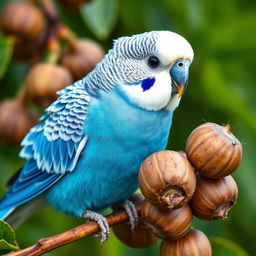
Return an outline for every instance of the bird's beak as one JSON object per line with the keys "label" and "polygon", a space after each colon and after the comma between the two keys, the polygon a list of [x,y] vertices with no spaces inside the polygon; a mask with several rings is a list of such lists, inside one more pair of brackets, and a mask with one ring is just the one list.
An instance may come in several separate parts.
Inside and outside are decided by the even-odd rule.
{"label": "bird's beak", "polygon": [[189,70],[190,62],[187,60],[178,60],[169,71],[172,79],[172,94],[178,94],[179,99],[184,93],[186,89],[188,82],[189,74]]}
{"label": "bird's beak", "polygon": [[185,88],[185,85],[178,85],[177,87],[178,93],[178,97],[180,97],[184,94],[186,86]]}

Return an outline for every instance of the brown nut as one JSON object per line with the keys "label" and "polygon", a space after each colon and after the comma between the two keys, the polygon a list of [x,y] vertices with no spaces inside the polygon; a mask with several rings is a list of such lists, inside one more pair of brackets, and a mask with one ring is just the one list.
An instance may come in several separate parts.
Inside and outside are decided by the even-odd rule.
{"label": "brown nut", "polygon": [[26,38],[32,40],[39,38],[39,37],[42,32],[44,28],[44,17],[40,10],[32,4],[25,2],[15,2],[5,5],[7,6],[3,9],[0,21],[2,30],[7,34],[14,35],[19,37]]}
{"label": "brown nut", "polygon": [[69,71],[65,67],[58,65],[47,63],[39,63],[34,66],[29,72],[27,76],[26,81],[28,92],[28,94],[34,102],[43,107],[47,107],[51,102],[55,100],[58,96],[56,93],[57,91],[62,89],[71,84],[73,81],[72,77]]}
{"label": "brown nut", "polygon": [[237,185],[231,175],[225,177],[220,179],[214,179],[216,180],[206,178],[199,174],[197,176],[197,184],[195,192],[192,198],[189,203],[191,207],[193,214],[197,217],[204,220],[212,220],[222,218],[226,218],[230,210],[236,202],[238,195],[238,190]]}
{"label": "brown nut", "polygon": [[72,9],[77,9],[81,7],[82,4],[83,6],[83,4],[91,2],[93,0],[59,0],[59,1],[64,7]]}
{"label": "brown nut", "polygon": [[166,211],[162,211],[153,205],[146,201],[142,206],[141,213],[142,219],[146,226],[151,229],[154,234],[161,239],[172,240],[178,239],[185,235],[189,230],[192,224],[192,213],[190,207],[187,205],[181,208],[174,210]]}
{"label": "brown nut", "polygon": [[81,39],[76,41],[72,44],[69,47],[64,53],[61,59],[61,64],[65,66],[68,70],[69,69],[73,76],[75,80],[78,80],[82,78],[90,72],[95,68],[96,64],[102,60],[104,56],[104,52],[102,47],[96,42],[91,40],[85,39]]}
{"label": "brown nut", "polygon": [[146,248],[152,245],[157,242],[157,237],[140,221],[137,227],[133,230],[131,228],[130,224],[127,222],[123,222],[114,226],[113,227],[113,231],[120,241],[129,246],[133,248]]}
{"label": "brown nut", "polygon": [[147,158],[145,160],[142,164],[139,173],[139,185],[142,192],[148,201],[158,207],[164,210],[176,209],[186,204],[190,199],[195,191],[196,181],[194,170],[189,161],[185,158],[183,153],[168,150],[164,150],[153,154]]}
{"label": "brown nut", "polygon": [[190,230],[186,235],[179,239],[174,241],[163,241],[161,245],[160,252],[160,256],[211,256],[212,252],[211,245],[208,239],[204,233],[198,230]]}
{"label": "brown nut", "polygon": [[38,117],[37,113],[25,106],[23,102],[17,99],[12,100],[6,100],[0,104],[0,136],[2,140],[9,144],[13,144],[18,145],[21,141],[29,131],[29,129],[35,125],[38,121]]}
{"label": "brown nut", "polygon": [[187,157],[193,166],[203,175],[209,178],[220,178],[228,175],[235,171],[238,167],[241,161],[242,157],[242,146],[238,139],[232,134],[229,125],[223,126],[213,123],[206,123],[196,128],[190,135],[187,141],[186,146],[186,151]]}

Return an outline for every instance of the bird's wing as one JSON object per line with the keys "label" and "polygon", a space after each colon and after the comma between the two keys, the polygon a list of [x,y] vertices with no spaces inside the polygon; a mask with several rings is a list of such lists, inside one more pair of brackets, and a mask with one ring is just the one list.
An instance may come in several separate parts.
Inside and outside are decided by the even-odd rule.
{"label": "bird's wing", "polygon": [[87,137],[84,133],[84,125],[86,118],[88,105],[91,98],[84,89],[82,83],[77,82],[75,85],[71,85],[59,92],[60,96],[53,104],[46,109],[45,115],[41,118],[43,122],[32,128],[28,135],[24,139],[22,143],[23,148],[20,153],[20,156],[26,158],[27,161],[16,180],[12,184],[11,188],[5,196],[0,202],[0,208],[15,207],[35,197],[43,192],[51,186],[67,172],[71,172],[75,167],[79,157],[86,144]]}
{"label": "bird's wing", "polygon": [[[32,199],[43,192],[61,178],[64,175],[44,172],[40,171],[37,167],[36,163],[33,159],[29,159],[25,164],[17,179],[15,180],[10,189],[5,196],[1,199],[0,204],[0,219],[2,219],[1,210],[6,209],[12,209]],[[8,214],[8,211],[5,213]]]}
{"label": "bird's wing", "polygon": [[80,154],[86,143],[87,137],[84,133],[84,126],[87,114],[88,105],[91,98],[84,89],[82,84],[76,83],[75,85],[71,85],[60,92],[60,97],[46,109],[45,115],[41,118],[42,123],[32,128],[29,134],[24,139],[22,143],[23,148],[19,155],[22,157],[28,159],[32,159],[36,160],[37,168],[48,173],[63,174],[68,171],[72,171],[76,164]]}

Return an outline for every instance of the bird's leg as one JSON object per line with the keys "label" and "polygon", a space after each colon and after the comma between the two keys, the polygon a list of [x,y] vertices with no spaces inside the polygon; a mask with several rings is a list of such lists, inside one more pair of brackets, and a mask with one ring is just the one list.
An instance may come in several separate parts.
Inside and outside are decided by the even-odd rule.
{"label": "bird's leg", "polygon": [[100,214],[89,210],[86,210],[84,214],[83,215],[84,218],[97,222],[100,228],[100,234],[95,236],[100,237],[101,237],[101,244],[103,244],[108,238],[110,234],[110,229],[106,218]]}
{"label": "bird's leg", "polygon": [[138,213],[134,204],[130,200],[126,200],[121,203],[115,206],[114,208],[116,208],[116,207],[125,209],[125,210],[127,213],[129,218],[129,222],[132,230],[138,225],[139,217],[138,218]]}

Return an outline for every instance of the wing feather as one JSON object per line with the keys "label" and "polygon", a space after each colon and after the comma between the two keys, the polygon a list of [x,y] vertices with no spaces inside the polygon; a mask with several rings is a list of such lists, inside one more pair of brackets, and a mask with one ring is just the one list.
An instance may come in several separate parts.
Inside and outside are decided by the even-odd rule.
{"label": "wing feather", "polygon": [[84,126],[87,115],[87,110],[90,98],[81,82],[78,82],[73,85],[71,85],[59,92],[60,97],[46,109],[46,113],[41,118],[41,123],[32,128],[21,144],[23,148],[20,153],[20,156],[27,159],[27,161],[4,198],[0,200],[0,210],[16,207],[32,199],[36,196],[42,193],[49,188],[64,175],[68,172],[72,172],[75,167],[81,153],[86,145],[87,136],[84,132]]}
{"label": "wing feather", "polygon": [[49,173],[63,174],[68,171],[72,171],[75,166],[81,152],[86,143],[84,139],[88,137],[84,133],[84,125],[86,118],[88,105],[90,101],[90,97],[84,89],[82,84],[78,83],[70,86],[60,92],[60,97],[51,105],[46,109],[46,113],[42,119],[42,123],[31,129],[30,133],[25,138],[22,143],[23,148],[19,155],[27,159],[36,159],[37,167],[40,169]]}

